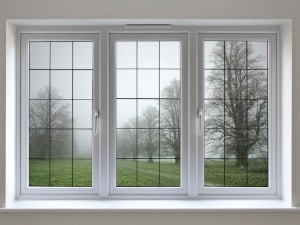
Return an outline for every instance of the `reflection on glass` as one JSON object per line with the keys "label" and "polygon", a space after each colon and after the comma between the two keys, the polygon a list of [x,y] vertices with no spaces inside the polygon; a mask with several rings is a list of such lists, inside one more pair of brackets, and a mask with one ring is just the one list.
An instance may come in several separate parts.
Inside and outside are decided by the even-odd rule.
{"label": "reflection on glass", "polygon": [[93,79],[92,74],[92,70],[74,70],[73,73],[73,98],[76,99],[92,99],[93,93],[92,95],[93,88],[92,83]]}
{"label": "reflection on glass", "polygon": [[180,98],[181,94],[180,83],[180,70],[161,70],[160,73],[160,97],[163,98]]}
{"label": "reflection on glass", "polygon": [[72,69],[72,42],[51,42],[51,68],[54,69]]}
{"label": "reflection on glass", "polygon": [[73,59],[73,65],[74,69],[92,69],[93,67],[93,42],[74,42],[73,45],[73,52],[74,50]]}
{"label": "reflection on glass", "polygon": [[72,186],[72,130],[51,130],[51,153],[50,158],[51,156],[50,165],[51,169],[50,173],[51,181],[51,186],[62,187],[68,187]]}
{"label": "reflection on glass", "polygon": [[72,126],[72,101],[70,100],[51,100],[50,103],[50,112],[51,110],[50,119],[50,127],[53,128],[71,128]]}
{"label": "reflection on glass", "polygon": [[222,41],[205,41],[204,44],[204,68],[207,69],[224,69],[224,42]]}
{"label": "reflection on glass", "polygon": [[132,69],[123,69],[121,70],[117,70],[117,94],[117,98],[136,98],[136,70]]}
{"label": "reflection on glass", "polygon": [[138,142],[137,147],[138,151],[137,154],[137,158],[147,158],[149,163],[151,163],[155,160],[152,159],[155,158],[159,157],[159,130],[157,129],[138,129],[137,132]]}
{"label": "reflection on glass", "polygon": [[72,71],[70,70],[54,70],[56,71],[51,71],[51,99],[72,99]]}
{"label": "reflection on glass", "polygon": [[31,99],[49,99],[49,71],[45,70],[31,70],[30,73],[30,91],[29,89]]}
{"label": "reflection on glass", "polygon": [[32,69],[49,69],[50,55],[50,43],[48,42],[30,42],[29,57],[29,64],[30,62],[29,68]]}
{"label": "reflection on glass", "polygon": [[141,98],[158,98],[159,96],[159,70],[144,70],[140,69],[142,70],[138,70],[138,97]]}
{"label": "reflection on glass", "polygon": [[181,66],[181,61],[180,57],[181,49],[180,42],[178,41],[161,41],[160,44],[160,68],[175,68],[179,69]]}
{"label": "reflection on glass", "polygon": [[159,68],[159,42],[157,41],[153,41],[149,42],[138,42],[138,68]]}
{"label": "reflection on glass", "polygon": [[136,142],[137,139],[136,134],[136,130],[134,129],[118,129],[117,132],[117,141],[116,145],[117,151],[117,158],[135,158],[136,156],[136,151],[137,147]]}
{"label": "reflection on glass", "polygon": [[157,100],[138,100],[138,127],[141,128],[158,128],[159,124],[159,101]]}
{"label": "reflection on glass", "polygon": [[92,101],[90,100],[74,100],[73,103],[73,127],[76,128],[92,128]]}
{"label": "reflection on glass", "polygon": [[136,42],[134,41],[130,41],[126,42],[117,42],[116,45],[116,67],[119,68],[135,68],[137,67],[136,62]]}
{"label": "reflection on glass", "polygon": [[136,100],[128,100],[118,99],[117,102],[117,128],[132,128],[136,127]]}
{"label": "reflection on glass", "polygon": [[29,113],[29,127],[32,128],[48,128],[49,126],[49,121],[50,117],[49,112],[49,100],[30,100]]}
{"label": "reflection on glass", "polygon": [[248,68],[259,69],[267,69],[268,67],[268,42],[264,41],[260,41],[262,42],[248,42]]}

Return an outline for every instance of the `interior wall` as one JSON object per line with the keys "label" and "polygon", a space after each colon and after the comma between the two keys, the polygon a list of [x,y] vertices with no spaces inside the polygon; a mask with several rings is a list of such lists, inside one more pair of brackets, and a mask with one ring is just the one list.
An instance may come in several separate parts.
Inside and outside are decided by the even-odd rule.
{"label": "interior wall", "polygon": [[[300,96],[300,65],[298,61],[300,57],[300,48],[299,44],[300,36],[300,16],[299,12],[300,2],[296,0],[226,0],[184,0],[95,0],[41,0],[37,1],[29,0],[0,0],[0,206],[5,203],[5,174],[6,168],[11,168],[11,165],[5,165],[6,151],[7,130],[5,125],[10,116],[5,114],[6,110],[5,103],[7,83],[14,82],[14,78],[6,80],[6,37],[6,19],[13,19],[292,19],[293,23],[292,27],[293,31],[292,36],[287,35],[284,49],[286,50],[286,64],[294,62],[293,67],[293,81],[289,75],[290,67],[284,68],[283,81],[286,85],[283,91],[292,102],[292,96],[296,96]],[[139,213],[123,212],[108,213],[103,212],[93,213],[89,212],[81,213],[43,211],[39,212],[5,212],[0,210],[0,225],[25,224],[42,224],[46,225],[51,224],[63,225],[74,224],[158,224],[203,224],[208,225],[219,224],[241,224],[245,225],[254,223],[260,225],[299,224],[300,218],[300,213],[295,212],[291,213],[283,212],[230,212],[178,212],[174,213],[164,212]],[[287,142],[283,147],[288,148],[291,138],[293,139],[292,147],[293,169],[292,179],[293,183],[293,201],[295,205],[300,205],[300,178],[297,172],[300,168],[298,161],[300,157],[300,117],[300,102],[294,97],[292,104],[293,108],[291,121],[289,110],[291,102],[284,102],[287,111],[285,112],[286,120],[283,124],[283,129]],[[293,56],[290,55],[291,45],[293,39]],[[292,133],[290,129],[291,125],[287,124],[292,122],[293,126]]]}

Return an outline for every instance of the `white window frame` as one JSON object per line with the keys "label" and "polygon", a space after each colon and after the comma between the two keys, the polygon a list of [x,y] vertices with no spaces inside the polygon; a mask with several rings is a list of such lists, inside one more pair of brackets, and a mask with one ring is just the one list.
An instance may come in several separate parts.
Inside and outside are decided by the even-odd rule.
{"label": "white window frame", "polygon": [[[55,34],[35,34],[23,33],[21,36],[21,66],[20,81],[21,88],[20,95],[20,109],[22,113],[20,115],[20,135],[21,139],[20,156],[20,168],[18,177],[20,178],[20,189],[18,190],[20,195],[51,195],[55,194],[60,195],[76,195],[74,194],[85,195],[89,194],[93,195],[97,194],[99,189],[99,146],[99,135],[93,135],[92,142],[92,187],[29,187],[29,164],[28,160],[29,152],[29,81],[29,50],[29,41],[90,41],[94,43],[93,64],[93,106],[92,113],[98,112],[99,106],[99,62],[99,56],[98,52],[99,46],[99,38],[98,34],[61,34],[63,33]],[[98,134],[98,130],[97,121],[93,115],[92,127],[92,131]]]}
{"label": "white window frame", "polygon": [[278,129],[280,122],[279,111],[280,101],[279,103],[280,95],[279,86],[278,82],[279,78],[277,74],[277,43],[275,34],[255,34],[251,33],[247,34],[240,33],[230,34],[225,34],[207,33],[207,34],[198,34],[198,43],[199,49],[198,56],[198,94],[199,104],[198,108],[201,113],[202,111],[202,118],[198,118],[198,130],[203,129],[204,119],[205,116],[204,111],[204,64],[204,41],[268,41],[268,110],[268,183],[268,187],[205,187],[204,184],[204,140],[204,130],[198,137],[199,161],[199,177],[203,177],[203,179],[199,178],[199,194],[205,196],[205,198],[217,198],[221,195],[227,196],[234,195],[273,195],[277,193],[278,186],[280,182],[279,169],[280,162],[277,160],[280,143],[280,130]]}
{"label": "white window frame", "polygon": [[[64,35],[66,40],[77,40],[73,37],[83,37],[94,36],[90,40],[95,41],[95,59],[94,74],[99,75],[97,83],[95,79],[93,85],[99,88],[98,94],[93,96],[100,113],[98,139],[94,144],[98,146],[98,151],[94,152],[93,163],[94,188],[44,188],[26,187],[24,172],[28,166],[23,162],[26,155],[20,153],[23,148],[28,145],[23,134],[26,129],[26,124],[19,122],[21,135],[17,143],[20,147],[17,152],[17,173],[16,180],[17,198],[76,199],[122,198],[129,199],[142,199],[147,198],[170,199],[187,198],[200,199],[204,198],[213,199],[231,198],[250,199],[280,198],[281,192],[281,161],[280,157],[281,151],[281,92],[280,83],[281,79],[279,57],[280,53],[278,45],[279,31],[278,27],[249,28],[243,27],[225,27],[169,26],[107,26],[85,27],[56,26],[52,27],[20,27],[19,36],[21,53],[19,57],[25,59],[29,56],[23,55],[26,48],[23,43],[26,38],[36,39],[54,37],[61,39]],[[184,35],[187,40],[184,49],[186,57],[182,70],[187,71],[186,79],[181,78],[182,90],[186,89],[186,96],[182,96],[181,104],[185,104],[186,115],[182,115],[182,119],[187,118],[187,128],[181,127],[182,138],[186,139],[186,155],[181,153],[181,162],[186,165],[181,167],[181,188],[167,188],[163,187],[153,188],[116,188],[114,182],[115,178],[114,155],[113,130],[111,113],[114,108],[111,100],[113,95],[111,70],[113,72],[111,45],[114,40],[125,35],[131,36],[133,34],[145,36],[148,41],[151,35],[173,37]],[[204,187],[203,164],[204,155],[203,150],[203,135],[199,138],[199,123],[198,112],[203,109],[200,87],[203,87],[202,76],[202,42],[205,38],[212,39],[224,37],[231,40],[238,37],[244,40],[257,39],[257,37],[268,38],[272,46],[271,51],[272,63],[269,67],[271,91],[269,98],[272,116],[270,125],[272,130],[269,145],[273,153],[269,159],[269,178],[271,182],[269,188],[228,188],[212,188]],[[21,91],[17,90],[18,97],[17,101],[20,105],[17,115],[17,121],[23,121],[27,115],[23,113],[26,108],[24,90],[26,83],[27,72],[21,63],[18,81]],[[181,141],[181,152],[183,152],[183,145]]]}

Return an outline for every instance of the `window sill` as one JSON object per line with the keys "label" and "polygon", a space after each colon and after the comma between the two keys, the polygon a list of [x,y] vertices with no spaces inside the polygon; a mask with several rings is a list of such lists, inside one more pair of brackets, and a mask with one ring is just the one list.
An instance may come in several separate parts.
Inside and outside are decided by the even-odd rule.
{"label": "window sill", "polygon": [[215,211],[224,212],[228,212],[249,211],[254,212],[293,211],[298,212],[300,211],[300,207],[292,207],[290,202],[286,202],[281,200],[17,200],[7,204],[6,207],[0,209],[0,212],[18,211],[22,212],[27,211],[54,211],[87,212],[99,211],[110,212],[129,212],[133,211],[152,212],[174,212],[178,211],[195,212],[199,211],[210,212],[208,211],[217,212]]}

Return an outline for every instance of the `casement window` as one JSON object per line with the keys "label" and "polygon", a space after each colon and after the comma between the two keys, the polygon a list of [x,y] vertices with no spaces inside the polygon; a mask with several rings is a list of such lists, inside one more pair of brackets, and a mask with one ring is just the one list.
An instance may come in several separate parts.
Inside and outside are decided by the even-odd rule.
{"label": "casement window", "polygon": [[194,32],[115,32],[100,29],[99,33],[22,33],[20,49],[21,72],[20,77],[20,112],[20,137],[19,190],[20,196],[33,195],[110,197],[111,196],[156,196],[163,198],[167,196],[190,196],[195,197],[223,195],[276,195],[280,178],[277,173],[278,137],[277,124],[279,120],[277,106],[279,100],[277,96],[276,53],[276,34],[216,34],[205,34]]}

